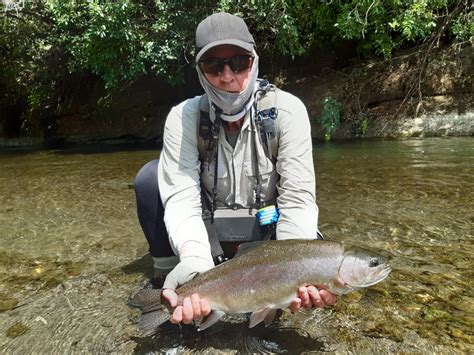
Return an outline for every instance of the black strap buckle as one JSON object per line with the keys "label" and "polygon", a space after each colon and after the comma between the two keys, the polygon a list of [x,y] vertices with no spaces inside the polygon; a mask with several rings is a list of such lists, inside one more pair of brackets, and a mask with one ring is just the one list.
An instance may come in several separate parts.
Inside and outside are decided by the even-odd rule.
{"label": "black strap buckle", "polygon": [[214,262],[216,266],[229,260],[229,258],[228,258],[223,255],[219,255],[215,257],[214,258]]}

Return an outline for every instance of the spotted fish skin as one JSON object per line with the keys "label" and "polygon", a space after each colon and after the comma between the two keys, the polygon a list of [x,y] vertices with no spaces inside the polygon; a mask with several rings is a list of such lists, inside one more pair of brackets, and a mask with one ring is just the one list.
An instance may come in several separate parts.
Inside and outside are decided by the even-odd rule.
{"label": "spotted fish skin", "polygon": [[[182,304],[183,299],[196,293],[208,301],[215,314],[211,325],[205,325],[204,329],[213,324],[224,314],[252,313],[251,327],[264,320],[270,321],[275,309],[287,307],[296,296],[298,288],[302,285],[316,285],[324,287],[333,293],[339,295],[380,282],[387,277],[391,270],[384,258],[376,253],[359,248],[346,246],[336,242],[313,240],[285,240],[260,242],[257,246],[210,270],[197,276],[177,289],[178,305]],[[159,309],[161,290],[140,290],[135,297],[136,303],[142,305],[142,310],[145,316],[151,320],[150,312],[163,312],[163,307]],[[156,329],[156,321],[152,324]]]}

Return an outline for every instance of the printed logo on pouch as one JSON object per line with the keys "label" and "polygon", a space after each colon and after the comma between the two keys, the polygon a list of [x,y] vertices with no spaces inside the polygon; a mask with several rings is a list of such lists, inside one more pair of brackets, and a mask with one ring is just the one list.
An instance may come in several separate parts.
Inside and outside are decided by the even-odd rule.
{"label": "printed logo on pouch", "polygon": [[228,240],[245,240],[248,238],[244,235],[225,235],[225,238]]}

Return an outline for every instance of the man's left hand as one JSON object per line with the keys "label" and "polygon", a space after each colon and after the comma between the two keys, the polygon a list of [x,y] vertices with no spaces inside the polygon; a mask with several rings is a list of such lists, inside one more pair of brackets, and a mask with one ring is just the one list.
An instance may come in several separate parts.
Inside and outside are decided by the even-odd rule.
{"label": "man's left hand", "polygon": [[301,286],[298,290],[298,296],[290,303],[289,307],[292,312],[297,312],[301,307],[308,308],[316,307],[317,308],[324,308],[325,306],[332,305],[336,302],[336,296],[325,289],[321,287],[314,286]]}

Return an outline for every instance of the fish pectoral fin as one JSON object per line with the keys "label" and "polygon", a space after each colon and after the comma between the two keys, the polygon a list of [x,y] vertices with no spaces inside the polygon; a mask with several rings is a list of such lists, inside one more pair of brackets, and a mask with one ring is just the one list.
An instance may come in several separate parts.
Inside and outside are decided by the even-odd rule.
{"label": "fish pectoral fin", "polygon": [[141,315],[138,324],[138,331],[144,336],[152,334],[156,331],[159,326],[166,322],[170,318],[170,314],[167,309],[163,306],[153,309],[152,311],[144,312]]}
{"label": "fish pectoral fin", "polygon": [[254,327],[261,322],[264,321],[267,316],[273,320],[276,314],[276,313],[272,315],[269,313],[274,310],[273,309],[269,307],[265,307],[265,308],[259,310],[252,313],[250,317],[250,321],[249,328],[253,328]]}
{"label": "fish pectoral fin", "polygon": [[213,310],[209,315],[200,325],[198,329],[198,331],[202,331],[210,327],[220,320],[225,314],[225,312],[221,311]]}

